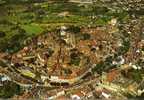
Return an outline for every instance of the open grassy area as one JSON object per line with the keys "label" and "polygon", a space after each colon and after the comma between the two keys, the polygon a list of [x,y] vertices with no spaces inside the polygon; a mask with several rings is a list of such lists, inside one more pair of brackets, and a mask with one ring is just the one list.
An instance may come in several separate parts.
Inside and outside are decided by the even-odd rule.
{"label": "open grassy area", "polygon": [[[105,7],[100,7],[99,5],[95,7],[92,6],[94,5],[86,4],[87,5],[83,4],[81,5],[74,3],[65,3],[61,2],[55,3],[44,2],[40,3],[28,2],[21,1],[25,3],[23,3],[11,1],[11,2],[1,6],[0,23],[0,30],[3,32],[5,32],[6,36],[2,38],[0,38],[1,46],[0,44],[1,49],[3,47],[2,44],[4,45],[8,45],[9,43],[12,39],[11,39],[13,36],[18,34],[21,35],[21,33],[26,33],[24,34],[25,36],[23,37],[32,37],[37,35],[43,32],[44,31],[50,31],[54,30],[63,25],[72,25],[86,27],[90,25],[91,26],[101,26],[106,25],[108,21],[115,17],[122,20],[127,18],[127,13],[122,11],[120,12],[114,12],[110,10],[109,10]],[[4,10],[4,11],[2,10],[3,8]],[[66,15],[65,13],[66,11]]]}

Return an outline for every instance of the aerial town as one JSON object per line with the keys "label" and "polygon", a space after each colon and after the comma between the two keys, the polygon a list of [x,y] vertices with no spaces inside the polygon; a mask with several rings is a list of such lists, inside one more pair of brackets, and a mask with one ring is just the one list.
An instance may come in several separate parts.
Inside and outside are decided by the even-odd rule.
{"label": "aerial town", "polygon": [[21,100],[70,100],[130,100],[128,99],[137,100],[144,100],[144,4],[143,0],[69,0],[0,0],[0,99]]}

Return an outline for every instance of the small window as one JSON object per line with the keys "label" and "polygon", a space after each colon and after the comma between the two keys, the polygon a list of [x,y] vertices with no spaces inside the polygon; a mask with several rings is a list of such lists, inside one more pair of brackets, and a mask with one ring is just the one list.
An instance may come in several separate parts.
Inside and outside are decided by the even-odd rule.
{"label": "small window", "polygon": [[52,82],[49,84],[55,86],[60,86],[60,83]]}

